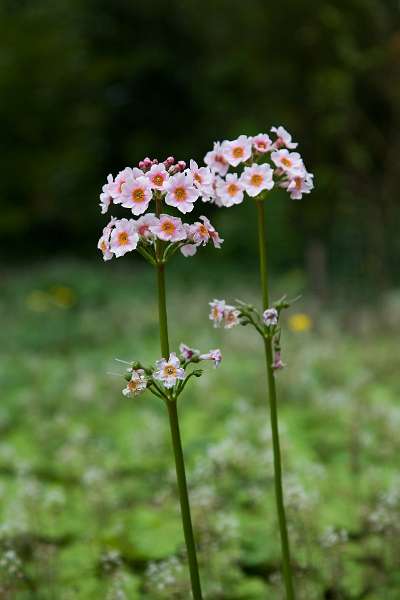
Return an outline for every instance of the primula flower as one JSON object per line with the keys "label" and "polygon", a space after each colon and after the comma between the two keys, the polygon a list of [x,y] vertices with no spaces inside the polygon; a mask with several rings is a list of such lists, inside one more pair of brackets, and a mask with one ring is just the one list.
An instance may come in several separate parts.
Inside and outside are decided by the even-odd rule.
{"label": "primula flower", "polygon": [[293,149],[297,147],[299,143],[292,142],[292,135],[282,126],[277,127],[271,127],[271,132],[274,132],[276,134],[277,138],[274,143],[274,147],[277,149],[285,147],[289,149]]}
{"label": "primula flower", "polygon": [[165,214],[160,216],[158,223],[149,227],[150,231],[157,236],[161,240],[173,242],[185,240],[187,238],[187,234],[182,222],[180,218],[175,217]]}
{"label": "primula flower", "polygon": [[155,237],[150,229],[150,227],[155,226],[159,223],[159,219],[152,213],[147,213],[138,219],[135,223],[136,230],[139,236],[146,240],[150,240]]}
{"label": "primula flower", "polygon": [[190,347],[183,343],[181,343],[179,347],[180,352],[181,356],[184,360],[189,361],[193,359],[191,358],[197,357],[200,355],[200,351],[196,349]]}
{"label": "primula flower", "polygon": [[136,231],[135,221],[132,219],[125,219],[125,218],[115,222],[115,226],[111,233],[111,238],[110,249],[117,258],[132,250],[136,249],[140,237]]}
{"label": "primula flower", "polygon": [[274,187],[273,175],[273,171],[268,164],[262,164],[260,165],[254,164],[250,167],[245,167],[244,171],[241,177],[241,180],[248,195],[254,197],[264,190],[270,190]]}
{"label": "primula flower", "polygon": [[235,308],[235,307],[230,305],[226,305],[224,311],[223,319],[224,323],[224,328],[226,329],[230,329],[234,327],[235,326],[239,325],[240,321],[239,319],[240,315],[240,311]]}
{"label": "primula flower", "polygon": [[203,216],[200,216],[200,220],[202,220],[204,224],[204,225],[207,229],[210,237],[213,243],[214,247],[219,249],[224,240],[220,238],[219,234],[212,225],[207,217]]}
{"label": "primula flower", "polygon": [[213,194],[212,188],[213,180],[213,175],[209,167],[199,167],[197,163],[193,160],[190,160],[189,166],[190,172],[193,178],[194,186],[198,189],[204,200],[208,200]]}
{"label": "primula flower", "polygon": [[129,178],[135,178],[139,176],[143,176],[143,171],[135,167],[135,168],[126,167],[126,168],[119,172],[114,181],[114,183],[110,191],[115,203],[119,203],[123,200],[123,196],[122,187]]}
{"label": "primula flower", "polygon": [[261,133],[251,138],[253,147],[260,153],[264,153],[268,152],[271,148],[272,144],[272,139],[271,141],[270,137],[266,134]]}
{"label": "primula flower", "polygon": [[205,354],[201,354],[199,358],[202,360],[213,360],[215,368],[217,368],[220,364],[222,360],[222,355],[220,350],[218,349],[214,349],[209,351],[209,352]]}
{"label": "primula flower", "polygon": [[231,166],[236,167],[241,163],[246,161],[251,155],[252,151],[252,143],[251,138],[245,135],[240,135],[236,140],[228,141],[227,140],[222,143],[222,152],[225,159]]}
{"label": "primula flower", "polygon": [[196,201],[200,194],[198,190],[194,187],[192,175],[187,172],[185,173],[179,173],[171,177],[166,184],[165,188],[167,192],[165,199],[166,204],[175,207],[184,214],[193,210],[193,203]]}
{"label": "primula flower", "polygon": [[123,207],[131,209],[134,215],[139,215],[145,212],[152,197],[152,189],[149,180],[144,176],[140,176],[136,178],[129,177],[122,186],[122,200],[121,202]]}
{"label": "primula flower", "polygon": [[102,192],[100,195],[100,201],[101,213],[104,214],[107,212],[110,205],[113,199],[112,192],[114,185],[113,177],[110,173],[107,177],[107,183],[102,186]]}
{"label": "primula flower", "polygon": [[295,152],[290,152],[286,149],[276,151],[271,153],[271,158],[277,167],[281,169],[291,177],[302,175],[305,171],[303,162],[299,153]]}
{"label": "primula flower", "polygon": [[166,182],[169,177],[169,175],[163,163],[159,164],[153,164],[149,171],[146,174],[152,188],[158,190],[164,190]]}
{"label": "primula flower", "polygon": [[195,244],[184,244],[180,249],[184,257],[190,257],[195,255],[197,251],[197,245]]}
{"label": "primula flower", "polygon": [[112,259],[113,255],[113,254],[110,249],[110,246],[109,235],[105,235],[103,234],[100,238],[97,246],[101,251],[102,252],[104,261],[106,261]]}
{"label": "primula flower", "polygon": [[207,152],[204,158],[205,164],[216,173],[222,176],[225,176],[229,168],[229,164],[226,160],[223,154],[221,145],[219,142],[215,142],[212,151]]}
{"label": "primula flower", "polygon": [[263,313],[263,320],[264,324],[268,327],[276,326],[278,323],[278,316],[279,318],[278,311],[274,308],[268,308],[270,309],[266,309]]}
{"label": "primula flower", "polygon": [[225,300],[219,300],[215,299],[209,304],[211,308],[209,316],[209,319],[213,321],[214,327],[218,327],[224,319],[224,313],[226,305]]}
{"label": "primula flower", "polygon": [[171,352],[168,360],[163,359],[156,361],[156,369],[153,374],[153,378],[160,380],[166,388],[172,388],[178,380],[183,380],[185,377],[185,373],[184,369],[180,365],[180,361],[174,352]]}
{"label": "primula flower", "polygon": [[290,194],[291,199],[297,200],[301,199],[303,194],[309,194],[314,187],[313,180],[313,174],[309,173],[305,171],[303,175],[298,175],[286,181],[281,184]]}
{"label": "primula flower", "polygon": [[138,369],[133,371],[132,369],[131,378],[128,382],[126,387],[122,391],[123,395],[128,397],[133,396],[137,396],[141,394],[145,390],[147,386],[147,380],[144,373],[144,369]]}
{"label": "primula flower", "polygon": [[243,185],[241,181],[236,173],[232,174],[227,174],[226,179],[218,178],[216,186],[216,191],[221,204],[226,207],[230,207],[235,204],[239,204],[243,201],[244,189]]}

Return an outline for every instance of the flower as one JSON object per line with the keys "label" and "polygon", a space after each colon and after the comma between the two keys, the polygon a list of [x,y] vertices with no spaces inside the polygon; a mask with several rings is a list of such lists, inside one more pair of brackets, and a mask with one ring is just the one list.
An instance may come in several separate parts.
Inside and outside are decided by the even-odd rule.
{"label": "flower", "polygon": [[288,153],[290,152],[286,149],[283,149],[272,152],[271,158],[277,167],[281,169],[290,176],[295,176],[302,175],[305,171],[303,162],[299,153],[295,152]]}
{"label": "flower", "polygon": [[271,141],[270,137],[266,134],[261,133],[251,138],[252,144],[256,150],[260,153],[264,153],[269,152],[267,151],[271,149],[272,143],[272,139]]}
{"label": "flower", "polygon": [[198,164],[194,160],[190,160],[189,166],[191,175],[192,175],[193,179],[194,186],[198,189],[202,196],[208,199],[212,196],[212,191],[213,175],[209,167],[198,167]]}
{"label": "flower", "polygon": [[183,343],[181,343],[179,347],[180,353],[183,359],[189,362],[192,358],[197,357],[200,355],[200,351],[196,349],[190,347]]}
{"label": "flower", "polygon": [[183,173],[178,173],[170,178],[166,184],[165,188],[167,192],[165,199],[166,204],[178,208],[179,211],[183,213],[191,212],[193,209],[193,203],[196,201],[200,194],[198,190],[194,187],[193,178],[190,172]]}
{"label": "flower", "polygon": [[188,257],[193,256],[196,254],[197,250],[197,245],[195,244],[184,244],[180,249],[184,257]]}
{"label": "flower", "polygon": [[159,219],[157,224],[153,225],[149,227],[150,231],[160,239],[166,241],[174,242],[179,241],[185,240],[187,238],[187,234],[182,222],[180,218],[174,217],[166,214],[162,214]]}
{"label": "flower", "polygon": [[107,212],[109,207],[112,202],[113,197],[112,196],[112,191],[114,184],[113,177],[110,173],[107,177],[107,183],[102,186],[102,192],[100,195],[100,201],[101,213],[104,214]]}
{"label": "flower", "polygon": [[135,223],[136,230],[139,236],[147,240],[151,240],[154,236],[150,229],[151,226],[155,226],[159,223],[159,219],[152,213],[147,213],[138,219]]}
{"label": "flower", "polygon": [[220,238],[219,234],[212,225],[207,217],[203,216],[200,216],[200,220],[202,220],[204,224],[204,225],[207,229],[210,237],[213,243],[214,247],[219,249],[224,240]]}
{"label": "flower", "polygon": [[278,323],[278,317],[279,319],[278,311],[274,308],[267,308],[263,313],[262,317],[264,324],[268,327],[272,327],[277,325]]}
{"label": "flower", "polygon": [[153,374],[153,378],[160,380],[166,388],[172,388],[178,380],[183,380],[185,377],[185,373],[184,369],[180,367],[180,362],[178,358],[174,352],[171,352],[168,360],[163,359],[156,361],[156,369]]}
{"label": "flower", "polygon": [[290,194],[291,199],[297,200],[301,199],[303,194],[309,194],[314,187],[313,180],[313,174],[306,171],[302,175],[298,175],[292,178],[287,181],[282,183],[282,186],[285,187]]}
{"label": "flower", "polygon": [[284,147],[289,149],[293,149],[297,147],[299,143],[292,142],[292,135],[282,126],[277,127],[271,127],[271,131],[277,135],[277,138],[274,143],[274,147],[278,149]]}
{"label": "flower", "polygon": [[122,186],[122,207],[131,208],[133,215],[139,215],[145,212],[152,197],[152,191],[150,182],[146,176],[140,176],[136,178],[132,177],[128,178]]}
{"label": "flower", "polygon": [[234,306],[226,305],[224,311],[224,328],[226,329],[230,329],[236,326],[240,323],[239,317],[240,315],[240,311],[235,308]]}
{"label": "flower", "polygon": [[243,201],[244,187],[241,181],[236,173],[232,174],[227,174],[226,179],[218,178],[216,186],[216,191],[222,205],[226,207],[230,207],[235,204],[239,204]]}
{"label": "flower", "polygon": [[211,310],[208,318],[214,322],[214,327],[218,327],[221,323],[224,317],[224,313],[226,305],[225,300],[219,300],[215,299],[209,303]]}
{"label": "flower", "polygon": [[272,367],[274,370],[278,370],[282,369],[287,365],[283,363],[281,358],[281,354],[280,350],[276,350],[275,353],[274,357],[274,361],[272,365]]}
{"label": "flower", "polygon": [[215,368],[217,368],[220,364],[222,360],[222,355],[220,350],[218,349],[214,349],[209,351],[209,352],[205,354],[201,354],[199,358],[202,360],[213,360]]}
{"label": "flower", "polygon": [[144,369],[138,369],[136,370],[132,370],[131,374],[131,378],[128,382],[126,387],[122,391],[123,395],[127,397],[140,395],[147,387],[147,380],[144,374]]}
{"label": "flower", "polygon": [[297,332],[304,332],[309,331],[312,327],[312,320],[308,314],[304,313],[295,313],[289,317],[288,322],[289,327],[292,331]]}
{"label": "flower", "polygon": [[113,253],[111,252],[110,245],[109,236],[110,235],[106,236],[103,234],[100,238],[98,242],[97,248],[101,250],[103,257],[104,261],[108,261],[109,260],[113,257]]}
{"label": "flower", "polygon": [[240,135],[237,139],[230,141],[225,140],[222,144],[222,152],[225,159],[231,166],[236,167],[241,163],[245,161],[251,156],[252,150],[252,145],[251,138],[245,135]]}
{"label": "flower", "polygon": [[225,158],[223,154],[221,145],[219,142],[215,142],[212,151],[207,152],[204,158],[205,164],[216,173],[222,176],[225,176],[229,168],[229,165]]}
{"label": "flower", "polygon": [[254,197],[264,190],[270,190],[274,187],[273,175],[273,171],[268,164],[262,164],[260,165],[254,164],[250,167],[245,167],[244,171],[241,177],[241,181],[248,195]]}
{"label": "flower", "polygon": [[135,178],[139,176],[143,176],[143,171],[135,167],[135,168],[126,167],[126,168],[119,172],[114,181],[114,183],[110,191],[115,203],[121,203],[123,198],[122,187],[124,185],[128,178]]}
{"label": "flower", "polygon": [[152,188],[158,190],[164,190],[167,179],[168,181],[169,175],[162,162],[161,164],[153,164],[149,171],[145,174],[148,179]]}
{"label": "flower", "polygon": [[125,218],[115,222],[115,226],[111,232],[110,245],[110,250],[117,258],[132,250],[136,249],[140,237],[136,231],[135,222],[133,219],[125,219]]}

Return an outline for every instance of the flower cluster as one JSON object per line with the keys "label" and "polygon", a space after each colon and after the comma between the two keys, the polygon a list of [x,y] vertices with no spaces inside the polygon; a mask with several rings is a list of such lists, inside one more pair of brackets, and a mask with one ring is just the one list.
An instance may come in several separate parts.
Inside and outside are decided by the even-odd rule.
{"label": "flower cluster", "polygon": [[186,385],[187,381],[193,376],[200,377],[204,371],[200,369],[186,371],[191,364],[209,360],[213,362],[215,367],[218,367],[222,359],[221,353],[219,349],[213,349],[206,353],[202,353],[198,350],[181,343],[179,348],[180,352],[179,357],[175,352],[171,352],[168,359],[164,358],[157,360],[154,366],[147,368],[142,366],[139,362],[126,363],[130,365],[126,373],[125,378],[127,382],[126,386],[122,391],[123,395],[128,397],[137,396],[149,389],[154,395],[168,400],[177,398],[181,393]]}
{"label": "flower cluster", "polygon": [[[214,247],[219,248],[223,242],[218,233],[205,216],[200,217],[199,221],[192,224],[182,222],[181,218],[165,213],[165,205],[176,209],[183,214],[191,212],[196,201],[200,198],[205,202],[211,200],[215,175],[211,169],[205,166],[199,167],[195,161],[191,160],[188,169],[184,161],[177,161],[171,156],[162,163],[146,158],[136,167],[127,167],[115,176],[109,175],[100,195],[100,206],[103,214],[107,213],[111,205],[119,205],[129,210],[135,218],[126,218],[118,219],[113,217],[104,229],[97,246],[102,252],[104,260],[122,256],[128,252],[136,249],[150,262],[164,261],[179,248],[184,256],[194,256],[198,247],[212,241]],[[156,239],[168,243],[161,256],[157,256],[155,250]],[[153,200],[155,204],[155,212],[147,212]]]}
{"label": "flower cluster", "polygon": [[281,369],[286,365],[282,362],[280,345],[281,329],[279,323],[281,311],[289,307],[290,303],[283,297],[272,306],[260,314],[254,306],[237,300],[235,305],[227,304],[225,300],[221,300],[215,299],[209,303],[210,307],[209,319],[213,322],[214,327],[222,327],[229,329],[237,325],[246,325],[251,324],[259,333],[263,338],[272,340],[274,349],[274,360],[272,366],[275,370]]}
{"label": "flower cluster", "polygon": [[[270,128],[274,139],[264,132],[254,136],[240,135],[237,139],[220,142],[215,142],[213,149],[206,154],[204,161],[214,174],[214,178],[210,200],[219,206],[230,207],[243,201],[245,191],[249,197],[256,197],[263,192],[271,190],[275,186],[286,189],[292,199],[301,199],[303,194],[309,193],[313,188],[313,174],[306,170],[302,157],[298,152],[291,152],[299,145],[292,141],[292,137],[283,126]],[[241,173],[227,173],[232,166],[234,169],[241,168]]]}

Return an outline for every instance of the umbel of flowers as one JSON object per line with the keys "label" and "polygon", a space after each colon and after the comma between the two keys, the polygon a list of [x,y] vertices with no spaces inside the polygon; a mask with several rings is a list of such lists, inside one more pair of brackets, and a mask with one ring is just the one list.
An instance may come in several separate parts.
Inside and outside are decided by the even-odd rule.
{"label": "umbel of flowers", "polygon": [[135,396],[148,389],[156,396],[164,400],[167,408],[175,463],[183,527],[187,552],[193,599],[202,600],[202,596],[196,549],[192,523],[177,407],[177,400],[190,378],[202,375],[200,369],[188,370],[188,366],[203,360],[213,360],[216,366],[222,358],[218,349],[202,354],[182,344],[180,357],[170,352],[167,313],[165,277],[165,265],[179,249],[186,258],[195,255],[198,248],[211,242],[215,248],[220,248],[223,241],[208,219],[204,216],[194,223],[183,222],[179,214],[186,215],[192,211],[196,200],[210,201],[213,193],[214,172],[207,166],[200,167],[193,161],[186,167],[185,162],[169,157],[163,162],[146,158],[135,167],[126,167],[114,177],[109,175],[100,195],[100,206],[103,214],[119,206],[130,214],[120,219],[112,216],[97,244],[105,261],[123,256],[136,249],[156,270],[158,295],[158,313],[161,353],[162,357],[153,368],[134,363],[129,368],[126,386],[122,392],[127,396]]}
{"label": "umbel of flowers", "polygon": [[266,241],[265,211],[264,204],[274,188],[283,188],[293,200],[298,200],[313,190],[313,175],[307,171],[301,155],[295,150],[298,144],[292,140],[291,134],[283,127],[271,127],[270,134],[263,133],[253,136],[240,135],[237,139],[217,142],[204,158],[205,163],[214,171],[213,194],[210,200],[220,207],[230,207],[243,202],[246,198],[253,202],[257,210],[257,222],[259,249],[260,279],[262,290],[262,312],[258,312],[252,305],[239,301],[232,305],[227,305],[224,300],[211,302],[211,317],[216,325],[222,324],[229,329],[240,323],[253,325],[263,339],[265,351],[271,426],[274,457],[274,478],[276,503],[282,550],[282,568],[287,600],[293,600],[295,596],[283,492],[281,456],[278,422],[278,409],[275,376],[276,372],[284,367],[281,357],[281,340],[280,314],[283,309],[289,307],[284,298],[274,305],[270,305]]}

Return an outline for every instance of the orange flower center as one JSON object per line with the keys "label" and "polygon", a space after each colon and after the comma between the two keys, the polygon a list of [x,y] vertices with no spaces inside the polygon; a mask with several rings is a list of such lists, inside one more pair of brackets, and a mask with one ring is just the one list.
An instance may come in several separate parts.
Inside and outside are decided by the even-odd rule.
{"label": "orange flower center", "polygon": [[251,177],[250,182],[252,186],[258,187],[262,184],[263,180],[263,177],[259,174],[253,174]]}
{"label": "orange flower center", "polygon": [[213,319],[217,319],[219,316],[219,311],[217,307],[213,307],[212,310],[212,315]]}
{"label": "orange flower center", "polygon": [[144,201],[145,197],[145,195],[143,189],[139,188],[132,191],[132,200],[137,203],[141,203]]}
{"label": "orange flower center", "polygon": [[184,201],[185,200],[187,195],[186,190],[184,187],[177,187],[175,190],[175,194],[176,200],[180,201]]}
{"label": "orange flower center", "polygon": [[208,229],[204,226],[206,225],[201,224],[198,229],[201,236],[205,236],[208,235]]}
{"label": "orange flower center", "polygon": [[292,162],[289,158],[285,157],[284,156],[281,160],[282,164],[287,167],[291,167],[292,166]]}
{"label": "orange flower center", "polygon": [[164,221],[161,226],[161,228],[164,232],[168,234],[171,233],[171,234],[175,231],[175,227],[173,223],[170,221]]}
{"label": "orange flower center", "polygon": [[215,161],[220,163],[222,164],[226,164],[226,162],[223,156],[224,155],[217,154],[219,155],[215,155]]}
{"label": "orange flower center", "polygon": [[118,237],[118,241],[119,245],[124,245],[128,244],[129,240],[129,236],[128,236],[127,232],[123,231],[119,233]]}
{"label": "orange flower center", "polygon": [[236,196],[234,195],[238,192],[238,188],[239,189],[237,185],[233,183],[231,183],[230,185],[229,183],[227,190],[229,195],[232,196]]}
{"label": "orange flower center", "polygon": [[302,186],[302,178],[300,177],[296,177],[295,180],[295,186],[297,190],[300,190]]}
{"label": "orange flower center", "polygon": [[244,153],[244,151],[242,147],[238,146],[239,147],[235,147],[232,152],[234,158],[239,158],[243,157]]}
{"label": "orange flower center", "polygon": [[167,376],[175,376],[177,372],[177,370],[174,366],[170,365],[166,365],[164,368],[164,375]]}
{"label": "orange flower center", "polygon": [[103,253],[106,252],[107,248],[107,245],[105,241],[103,240],[101,244],[101,249]]}
{"label": "orange flower center", "polygon": [[200,175],[197,172],[194,176],[194,179],[200,184],[202,183],[202,179]]}
{"label": "orange flower center", "polygon": [[138,389],[139,381],[137,380],[132,380],[128,382],[128,388],[132,391],[136,391],[137,387]]}
{"label": "orange flower center", "polygon": [[164,180],[162,176],[163,175],[158,174],[153,177],[153,183],[158,186],[160,186],[162,185]]}
{"label": "orange flower center", "polygon": [[258,141],[257,143],[258,147],[265,149],[266,147],[266,143],[263,141]]}

